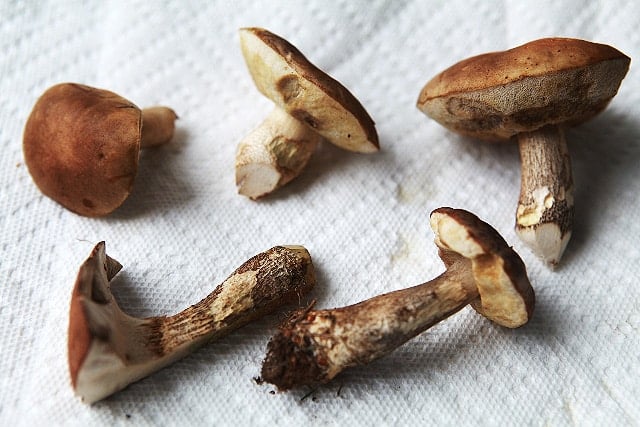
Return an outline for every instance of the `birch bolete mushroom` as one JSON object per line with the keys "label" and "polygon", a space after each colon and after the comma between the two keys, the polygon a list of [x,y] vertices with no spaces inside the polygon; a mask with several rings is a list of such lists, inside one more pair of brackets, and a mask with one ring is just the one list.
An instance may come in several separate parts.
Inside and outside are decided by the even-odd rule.
{"label": "birch bolete mushroom", "polygon": [[373,121],[359,101],[341,84],[308,61],[299,50],[284,39],[264,29],[258,28],[244,28],[239,31],[242,52],[253,81],[261,93],[275,103],[275,108],[259,126],[239,143],[236,159],[236,181],[239,193],[254,199],[267,195],[289,182],[303,170],[320,141],[325,139],[342,148],[353,152],[368,153],[379,151],[378,137]]}
{"label": "birch bolete mushroom", "polygon": [[427,283],[377,296],[354,305],[328,310],[298,310],[286,321],[269,343],[261,374],[264,380],[277,386],[279,390],[286,390],[297,386],[328,382],[346,368],[367,363],[386,355],[399,346],[469,304],[479,313],[498,324],[510,328],[522,326],[530,319],[534,306],[534,292],[529,282],[523,262],[494,229],[467,211],[441,208],[432,212],[430,220],[439,254],[446,267],[446,272]]}
{"label": "birch bolete mushroom", "polygon": [[574,212],[573,183],[570,160],[563,127],[584,122],[603,110],[615,95],[629,67],[630,58],[612,47],[582,40],[561,38],[548,38],[534,41],[507,51],[484,54],[464,60],[443,71],[427,83],[420,93],[417,105],[421,111],[454,132],[488,141],[509,141],[514,137],[518,140],[521,160],[521,190],[516,216],[516,230],[523,241],[550,266],[555,266],[559,261],[571,235]]}
{"label": "birch bolete mushroom", "polygon": [[187,355],[206,342],[219,338],[285,304],[296,302],[315,285],[314,269],[309,253],[302,246],[277,246],[246,261],[209,295],[199,302],[175,315],[145,318],[136,318],[128,315],[120,309],[110,290],[110,282],[123,266],[105,254],[105,243],[101,241],[94,249],[79,271],[72,295],[70,311],[68,342],[68,357],[71,382],[76,394],[86,403],[96,402],[114,393]]}
{"label": "birch bolete mushroom", "polygon": [[168,107],[152,107],[141,110],[133,103],[112,92],[74,83],[62,83],[49,88],[37,101],[26,123],[23,139],[23,149],[26,164],[35,183],[44,194],[79,215],[97,217],[109,214],[121,205],[130,194],[137,171],[140,149],[166,143],[173,137],[176,113]]}

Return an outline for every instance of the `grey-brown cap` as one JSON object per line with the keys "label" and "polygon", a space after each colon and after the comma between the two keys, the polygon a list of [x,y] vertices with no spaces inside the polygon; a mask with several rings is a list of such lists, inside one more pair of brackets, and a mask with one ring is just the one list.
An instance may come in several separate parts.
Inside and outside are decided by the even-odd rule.
{"label": "grey-brown cap", "polygon": [[431,213],[430,223],[435,235],[435,242],[439,249],[439,254],[448,267],[463,258],[468,259],[480,297],[471,304],[480,314],[505,327],[515,328],[527,323],[533,312],[535,301],[534,291],[529,281],[523,261],[495,229],[468,211],[449,208],[438,208]]}
{"label": "grey-brown cap", "polygon": [[260,92],[292,116],[306,124],[332,143],[347,150],[366,153],[378,151],[379,144],[374,122],[361,104],[344,86],[311,63],[297,48],[284,39],[262,28],[242,28],[240,32],[241,47],[247,66],[256,85]]}
{"label": "grey-brown cap", "polygon": [[621,82],[628,70],[630,58],[611,46],[576,39],[562,38],[544,38],[506,51],[489,53],[469,58],[454,65],[437,75],[425,85],[416,104],[420,110],[452,131],[485,140],[507,140],[513,135],[538,129],[548,124],[575,124],[586,120],[603,110],[616,94]]}

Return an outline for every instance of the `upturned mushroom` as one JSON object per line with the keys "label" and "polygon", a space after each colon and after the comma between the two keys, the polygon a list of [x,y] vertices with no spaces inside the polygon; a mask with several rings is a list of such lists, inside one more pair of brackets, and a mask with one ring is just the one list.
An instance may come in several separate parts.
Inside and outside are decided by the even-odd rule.
{"label": "upturned mushroom", "polygon": [[175,315],[145,318],[136,318],[128,315],[120,309],[110,290],[110,281],[122,268],[121,264],[106,255],[104,242],[100,242],[79,270],[71,301],[68,340],[68,357],[71,382],[76,394],[86,403],[93,403],[114,393],[187,355],[206,342],[219,338],[244,325],[288,303],[295,303],[315,285],[314,269],[309,253],[302,246],[277,246],[246,261],[209,295],[199,302]]}
{"label": "upturned mushroom", "polygon": [[242,52],[253,81],[261,93],[275,103],[276,107],[258,127],[239,143],[236,159],[236,182],[239,193],[254,199],[267,195],[294,179],[303,170],[320,141],[325,139],[346,150],[363,153],[371,153],[379,150],[378,136],[373,121],[359,101],[342,85],[312,64],[299,50],[284,39],[264,29],[258,28],[244,28],[239,31]]}
{"label": "upturned mushroom", "polygon": [[447,268],[445,273],[424,284],[374,297],[354,305],[328,310],[298,310],[280,328],[277,334],[270,340],[261,373],[262,379],[277,386],[278,390],[286,390],[297,386],[328,382],[346,368],[368,363],[389,353],[402,344],[469,304],[479,313],[501,326],[516,328],[528,322],[534,309],[534,292],[529,282],[523,262],[494,229],[467,211],[448,208],[440,208],[432,212],[430,220],[439,254]]}
{"label": "upturned mushroom", "polygon": [[121,205],[130,194],[137,171],[140,149],[166,143],[173,137],[176,113],[168,107],[152,107],[141,110],[133,103],[112,92],[74,83],[62,83],[49,88],[37,101],[26,123],[23,139],[23,150],[26,164],[35,183],[44,194],[79,215],[97,217],[109,214]]}
{"label": "upturned mushroom", "polygon": [[547,38],[534,41],[506,51],[484,54],[461,61],[437,75],[423,87],[416,106],[427,115],[452,131],[468,136],[488,141],[509,141],[514,137],[519,143],[521,162],[521,190],[516,215],[516,229],[520,237],[543,260],[553,268],[558,263],[570,238],[574,214],[573,181],[569,154],[563,128],[586,121],[605,109],[616,93],[629,68],[630,58],[611,46],[576,39],[558,38]]}

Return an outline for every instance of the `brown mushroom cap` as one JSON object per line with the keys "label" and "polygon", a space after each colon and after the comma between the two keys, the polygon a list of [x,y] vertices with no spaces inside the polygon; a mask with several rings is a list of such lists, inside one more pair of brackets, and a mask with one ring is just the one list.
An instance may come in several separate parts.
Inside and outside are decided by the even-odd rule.
{"label": "brown mushroom cap", "polygon": [[379,147],[378,138],[373,121],[359,101],[341,84],[313,65],[299,50],[284,39],[266,30],[259,28],[242,28],[240,32],[242,52],[253,79],[260,92],[297,119],[305,123],[329,141],[342,148],[352,151],[365,153],[378,151]]}
{"label": "brown mushroom cap", "polygon": [[463,258],[469,259],[474,279],[481,297],[471,304],[480,314],[503,326],[514,328],[527,323],[533,312],[535,301],[534,291],[528,279],[524,263],[496,230],[468,211],[448,208],[440,208],[433,211],[430,218],[430,223],[435,235],[435,243],[439,247],[440,256],[448,267]]}
{"label": "brown mushroom cap", "polygon": [[417,105],[420,110],[452,131],[484,140],[507,140],[515,134],[538,129],[548,124],[574,124],[587,120],[604,109],[616,93],[629,68],[630,58],[611,46],[576,39],[558,38],[547,38],[534,41],[509,50],[480,55],[462,61],[443,71],[426,84],[420,93]]}
{"label": "brown mushroom cap", "polygon": [[26,164],[36,184],[44,194],[76,213],[87,216],[101,216],[109,213],[121,205],[130,193],[137,170],[140,146],[142,119],[141,111],[136,105],[112,92],[72,83],[62,83],[49,88],[37,101],[27,121],[24,132],[23,147]]}

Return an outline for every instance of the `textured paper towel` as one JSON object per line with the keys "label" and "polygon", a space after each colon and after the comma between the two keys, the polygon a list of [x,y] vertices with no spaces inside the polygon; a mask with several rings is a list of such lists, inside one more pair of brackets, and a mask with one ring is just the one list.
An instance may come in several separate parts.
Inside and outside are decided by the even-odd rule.
{"label": "textured paper towel", "polygon": [[[0,2],[0,325],[0,424],[139,425],[237,424],[366,425],[428,424],[535,425],[619,425],[640,423],[640,292],[637,285],[640,269],[639,77],[634,61],[617,97],[602,115],[568,133],[575,174],[577,218],[573,237],[559,271],[549,272],[518,240],[512,227],[519,188],[518,148],[483,144],[453,135],[418,111],[414,104],[424,83],[437,72],[467,56],[511,47],[544,36],[578,37],[613,45],[635,59],[640,52],[640,3],[607,1],[515,2],[449,1],[343,1],[287,2],[98,2]],[[537,294],[537,310],[530,324],[518,330],[504,330],[466,309],[372,365],[350,370],[304,399],[307,390],[271,395],[272,386],[255,384],[269,336],[282,315],[272,315],[204,348],[176,364],[89,408],[72,395],[66,364],[66,333],[69,299],[77,269],[97,241],[106,240],[108,253],[125,265],[112,287],[124,310],[139,317],[175,313],[205,296],[245,259],[276,244],[303,244],[311,251],[320,279],[313,296],[320,308],[340,306],[431,279],[442,271],[428,225],[428,212],[441,205],[469,209],[496,227],[523,257]],[[143,153],[133,194],[118,211],[103,220],[78,217],[40,194],[30,178],[21,151],[22,128],[34,102],[48,86],[69,80],[112,90],[143,106],[160,103],[173,107],[180,116],[176,138],[169,146]],[[267,115],[272,105],[254,88],[239,50],[237,28],[261,25],[290,40],[317,65],[342,82],[357,96],[376,121],[383,151],[374,155],[350,154],[324,144],[301,177],[273,196],[256,203],[236,194],[233,168],[236,143]]]}

